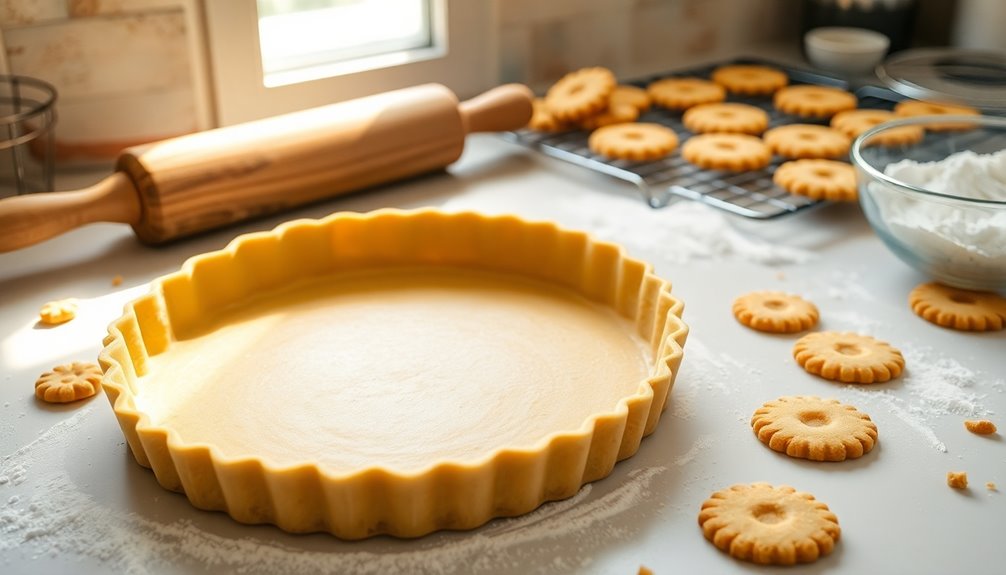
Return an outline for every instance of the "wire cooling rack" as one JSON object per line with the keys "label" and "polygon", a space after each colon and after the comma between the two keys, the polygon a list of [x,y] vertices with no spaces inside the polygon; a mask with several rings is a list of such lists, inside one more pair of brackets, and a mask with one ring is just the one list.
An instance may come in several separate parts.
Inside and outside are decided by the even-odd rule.
{"label": "wire cooling rack", "polygon": [[[777,156],[763,169],[741,172],[705,170],[686,162],[677,151],[661,160],[641,162],[610,159],[590,151],[587,144],[589,132],[578,130],[556,133],[546,133],[525,129],[507,133],[504,137],[543,153],[635,184],[648,204],[656,209],[665,206],[676,196],[705,202],[715,207],[749,218],[768,219],[797,212],[821,203],[805,197],[790,194],[772,183],[774,170],[786,159]],[[843,80],[765,61],[744,59],[653,76],[627,83],[643,88],[660,78],[694,76],[708,78],[716,67],[727,64],[757,64],[770,66],[786,72],[792,84],[811,84],[849,88]],[[757,97],[741,96],[730,94],[726,101],[749,104],[763,109],[769,115],[769,128],[792,123],[814,123],[827,125],[827,121],[783,114],[773,107],[771,96]],[[674,130],[682,143],[693,134],[682,124],[682,113],[654,106],[637,121],[658,123]],[[900,97],[890,90],[872,88],[870,92],[860,96],[860,107],[891,108]]]}

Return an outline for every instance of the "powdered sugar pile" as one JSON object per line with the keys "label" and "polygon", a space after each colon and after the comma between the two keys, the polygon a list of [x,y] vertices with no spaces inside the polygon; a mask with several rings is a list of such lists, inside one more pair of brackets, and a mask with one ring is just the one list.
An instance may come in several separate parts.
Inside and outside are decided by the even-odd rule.
{"label": "powdered sugar pile", "polygon": [[[177,565],[186,561],[218,571],[249,573],[302,572],[306,573],[479,572],[516,564],[529,543],[551,552],[547,571],[569,571],[583,566],[583,560],[594,547],[633,535],[614,518],[650,499],[650,482],[667,468],[655,467],[635,470],[622,477],[612,491],[594,496],[595,485],[586,485],[574,497],[542,506],[538,510],[519,517],[494,521],[475,532],[438,534],[418,541],[389,541],[387,551],[364,550],[333,539],[329,549],[319,551],[254,537],[231,538],[218,535],[187,521],[159,522],[135,513],[118,511],[99,502],[77,485],[62,466],[59,454],[91,408],[86,408],[41,435],[36,440],[2,459],[0,475],[9,479],[0,488],[0,550],[32,557],[45,555],[94,558],[114,572],[141,573],[156,571],[159,565]],[[23,487],[17,478],[31,477]],[[560,541],[571,534],[576,542]]]}
{"label": "powdered sugar pile", "polygon": [[[924,436],[931,446],[939,452],[948,452],[947,446],[936,434],[932,425],[933,420],[946,416],[957,416],[973,418],[991,415],[991,411],[982,404],[987,395],[979,391],[978,385],[983,379],[982,374],[966,367],[954,359],[942,357],[932,349],[907,347],[902,349],[906,362],[906,370],[901,380],[902,389],[896,391],[891,389],[873,390],[860,386],[851,385],[846,388],[865,400],[881,402],[893,414]],[[1003,384],[1000,379],[989,385],[993,389],[1001,389]]]}
{"label": "powdered sugar pile", "polygon": [[[961,203],[918,199],[893,190],[883,184],[875,182],[870,184],[877,207],[893,236],[919,254],[938,270],[951,275],[1002,282],[1006,280],[1006,209],[987,207],[966,207]],[[1006,149],[994,154],[980,155],[970,151],[956,153],[941,161],[921,163],[905,160],[886,166],[885,174],[897,180],[930,191],[968,198],[1006,202]]]}

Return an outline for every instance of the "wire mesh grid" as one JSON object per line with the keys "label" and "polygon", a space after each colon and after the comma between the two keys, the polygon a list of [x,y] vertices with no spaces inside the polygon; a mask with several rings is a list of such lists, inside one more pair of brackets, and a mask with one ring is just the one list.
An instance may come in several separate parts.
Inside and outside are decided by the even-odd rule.
{"label": "wire mesh grid", "polygon": [[[507,138],[543,153],[635,184],[648,204],[655,208],[666,206],[675,196],[698,200],[739,215],[757,219],[768,219],[797,212],[821,203],[805,197],[790,194],[773,183],[772,179],[775,169],[786,159],[777,156],[763,169],[740,172],[705,170],[686,162],[677,151],[661,160],[641,162],[610,159],[591,152],[587,145],[588,131],[576,130],[558,133],[543,133],[526,129],[507,133]],[[847,83],[839,79],[760,60],[738,60],[656,75],[627,83],[643,88],[661,78],[691,76],[708,78],[716,67],[726,64],[760,64],[774,67],[787,73],[792,84],[812,84],[848,88]],[[759,97],[740,96],[731,94],[726,101],[749,104],[765,110],[769,117],[769,128],[792,123],[808,123],[827,124],[827,120],[808,118],[783,114],[774,108],[771,96]],[[674,130],[682,143],[693,134],[682,124],[682,113],[654,106],[637,121],[658,123]],[[897,99],[893,92],[888,91],[892,99],[870,106],[861,101],[860,107],[890,108]],[[880,90],[869,96],[879,101]]]}

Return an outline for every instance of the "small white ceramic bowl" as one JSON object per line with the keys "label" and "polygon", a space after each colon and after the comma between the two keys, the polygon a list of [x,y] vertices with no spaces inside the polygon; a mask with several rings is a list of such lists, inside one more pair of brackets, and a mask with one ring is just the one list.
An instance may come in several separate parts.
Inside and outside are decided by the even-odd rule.
{"label": "small white ceramic bowl", "polygon": [[804,43],[807,56],[811,63],[823,71],[849,76],[870,74],[884,57],[890,44],[889,38],[883,34],[868,29],[847,27],[824,27],[811,30],[804,35]]}

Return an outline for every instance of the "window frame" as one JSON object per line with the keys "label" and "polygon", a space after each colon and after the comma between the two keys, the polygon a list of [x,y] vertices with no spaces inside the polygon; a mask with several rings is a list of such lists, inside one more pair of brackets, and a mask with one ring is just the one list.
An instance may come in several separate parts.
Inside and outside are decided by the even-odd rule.
{"label": "window frame", "polygon": [[[345,62],[343,73],[329,77],[270,87],[265,86],[259,47],[257,3],[253,0],[216,0],[203,3],[217,123],[223,126],[428,82],[443,83],[464,99],[497,84],[498,72],[493,14],[490,0],[431,0],[431,20],[435,47],[409,51],[403,57],[401,52]],[[362,70],[351,70],[362,63],[380,66]]]}

